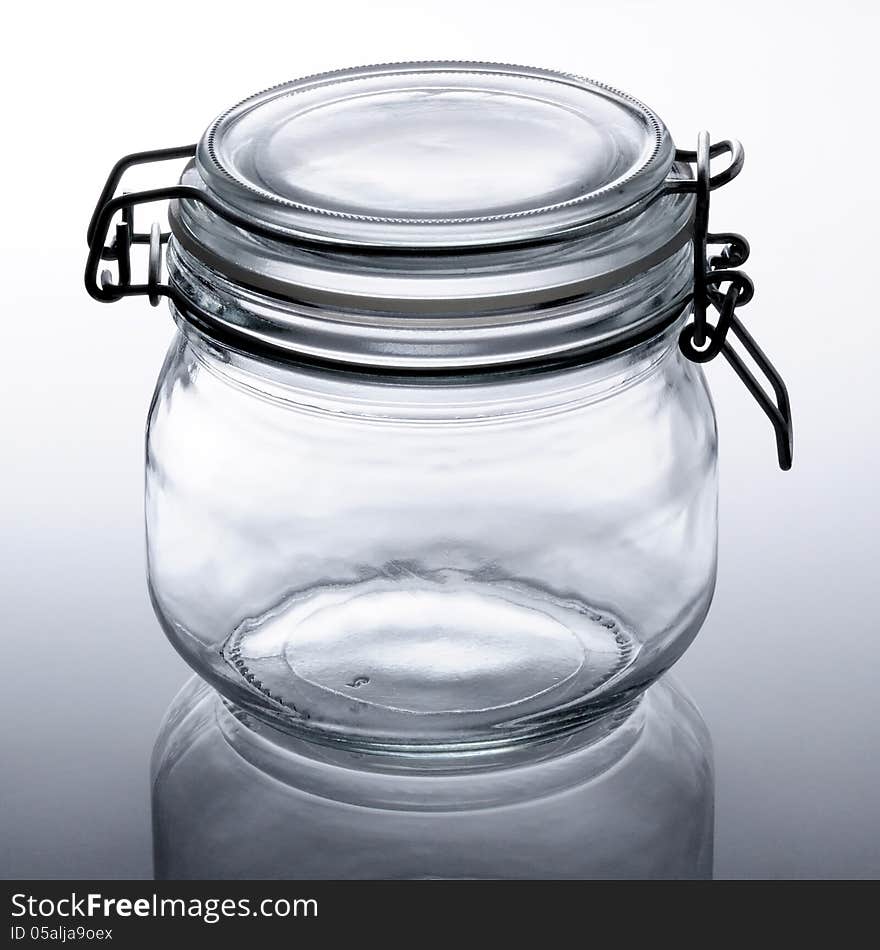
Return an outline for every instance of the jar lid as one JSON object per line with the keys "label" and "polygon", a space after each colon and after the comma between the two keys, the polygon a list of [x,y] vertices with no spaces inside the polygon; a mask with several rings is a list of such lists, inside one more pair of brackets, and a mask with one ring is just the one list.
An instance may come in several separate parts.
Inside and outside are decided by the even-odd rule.
{"label": "jar lid", "polygon": [[377,365],[454,367],[523,360],[597,346],[649,330],[687,302],[691,278],[686,265],[693,217],[693,196],[665,188],[670,178],[691,176],[688,166],[676,164],[673,139],[653,112],[632,97],[586,79],[541,69],[480,63],[427,62],[363,67],[295,80],[252,96],[222,114],[208,127],[180,181],[187,193],[169,207],[172,239],[168,256],[171,285],[218,329],[230,329],[251,346],[263,345],[321,359]]}
{"label": "jar lid", "polygon": [[197,149],[196,167],[208,190],[230,208],[278,234],[365,246],[437,248],[519,242],[574,229],[627,208],[655,190],[669,172],[675,150],[666,128],[650,109],[629,96],[589,80],[539,69],[474,63],[415,63],[351,69],[293,81],[254,95],[223,113],[206,131]]}

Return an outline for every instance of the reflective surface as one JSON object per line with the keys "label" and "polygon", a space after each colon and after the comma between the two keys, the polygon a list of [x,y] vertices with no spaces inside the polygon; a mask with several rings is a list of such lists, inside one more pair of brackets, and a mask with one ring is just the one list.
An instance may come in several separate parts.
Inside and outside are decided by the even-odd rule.
{"label": "reflective surface", "polygon": [[446,879],[513,878],[688,878],[712,875],[714,791],[709,735],[694,705],[665,678],[637,701],[567,739],[473,757],[361,756],[298,742],[224,706],[215,692],[193,678],[173,702],[156,745],[153,762],[153,815],[155,870],[158,878]]}

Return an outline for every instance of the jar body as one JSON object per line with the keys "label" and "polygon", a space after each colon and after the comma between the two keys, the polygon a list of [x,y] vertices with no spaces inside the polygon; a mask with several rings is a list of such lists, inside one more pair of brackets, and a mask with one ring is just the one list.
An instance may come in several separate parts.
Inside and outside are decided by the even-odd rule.
{"label": "jar body", "polygon": [[458,379],[391,379],[275,365],[221,349],[179,320],[180,331],[166,359],[150,414],[147,451],[147,530],[150,585],[156,611],[170,639],[197,672],[238,705],[308,737],[369,749],[477,750],[575,729],[642,690],[675,661],[699,629],[711,599],[716,565],[716,433],[712,406],[700,368],[682,358],[675,344],[678,327],[613,358],[574,369]]}

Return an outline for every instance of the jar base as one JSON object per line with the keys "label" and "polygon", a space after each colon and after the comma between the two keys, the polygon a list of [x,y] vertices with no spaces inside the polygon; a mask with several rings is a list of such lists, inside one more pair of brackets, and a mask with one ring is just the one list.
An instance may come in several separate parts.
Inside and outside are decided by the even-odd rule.
{"label": "jar base", "polygon": [[330,584],[295,594],[259,616],[245,621],[229,636],[221,652],[248,692],[258,694],[263,708],[268,701],[271,717],[296,729],[327,734],[332,740],[366,746],[392,744],[431,745],[499,743],[558,729],[562,723],[594,716],[599,693],[634,662],[640,648],[637,639],[612,614],[512,579],[488,580],[467,572],[448,570],[429,572],[397,564],[380,575],[350,584]]}

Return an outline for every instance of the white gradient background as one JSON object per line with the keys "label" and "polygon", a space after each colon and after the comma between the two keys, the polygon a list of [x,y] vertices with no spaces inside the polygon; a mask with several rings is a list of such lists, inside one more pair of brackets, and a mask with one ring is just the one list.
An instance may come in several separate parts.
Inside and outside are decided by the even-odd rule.
{"label": "white gradient background", "polygon": [[[612,2],[448,0],[444,2],[149,3],[16,4],[5,12],[2,137],[2,357],[0,361],[0,593],[3,625],[0,695],[0,877],[146,877],[151,873],[147,758],[164,709],[189,672],[162,637],[147,600],[142,533],[142,432],[152,387],[173,329],[168,314],[140,299],[102,307],[82,289],[86,221],[109,166],[127,151],[193,142],[217,111],[258,89],[301,74],[347,65],[416,58],[469,58],[528,63],[586,74],[641,97],[662,115],[681,147],[691,147],[698,129],[744,140],[748,162],[739,180],[713,197],[712,229],[743,231],[753,244],[748,270],[758,287],[745,319],[789,383],[797,427],[794,471],[778,472],[769,423],[723,361],[707,367],[719,418],[721,469],[720,576],[710,620],[676,671],[701,708],[714,736],[717,772],[717,877],[880,877],[880,642],[877,616],[878,564],[878,245],[877,2]],[[131,188],[167,183],[170,166],[133,175]]]}

